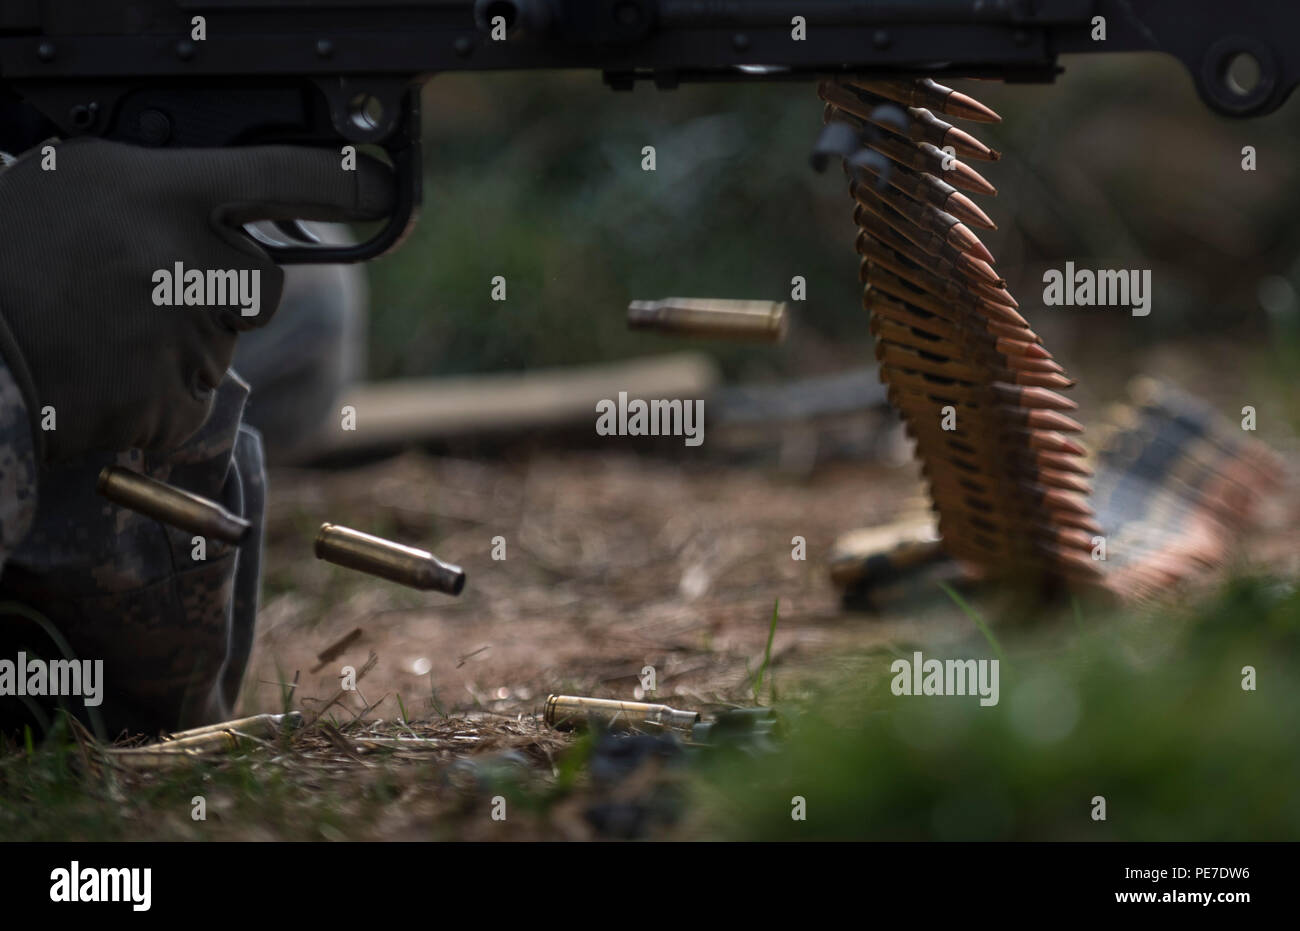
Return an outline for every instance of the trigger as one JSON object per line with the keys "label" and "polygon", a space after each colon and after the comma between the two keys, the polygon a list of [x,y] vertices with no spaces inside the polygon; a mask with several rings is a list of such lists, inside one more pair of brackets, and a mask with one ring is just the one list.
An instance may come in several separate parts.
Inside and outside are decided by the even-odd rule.
{"label": "trigger", "polygon": [[261,221],[245,224],[243,230],[251,238],[262,245],[275,248],[283,248],[291,246],[320,245],[321,239],[300,220],[289,220],[285,221]]}
{"label": "trigger", "polygon": [[321,242],[320,238],[314,233],[300,220],[274,221],[275,228],[289,238],[289,240],[307,244],[317,244]]}

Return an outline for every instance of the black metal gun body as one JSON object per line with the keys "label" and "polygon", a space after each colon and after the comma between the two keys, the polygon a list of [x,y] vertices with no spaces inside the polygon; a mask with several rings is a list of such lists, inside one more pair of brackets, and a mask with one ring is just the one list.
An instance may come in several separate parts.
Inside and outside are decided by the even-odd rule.
{"label": "black metal gun body", "polygon": [[[1015,81],[1052,81],[1060,54],[1160,50],[1182,59],[1206,103],[1220,113],[1244,117],[1272,112],[1300,81],[1300,4],[1275,0],[1006,0],[6,0],[0,8],[0,86],[42,113],[45,131],[66,136],[90,134],[140,145],[198,147],[277,142],[382,146],[393,161],[399,190],[393,219],[381,233],[356,247],[283,244],[271,250],[281,262],[359,261],[381,254],[400,240],[420,201],[418,84],[441,71],[584,69],[599,71],[615,89],[645,80],[667,89],[684,82],[798,80],[843,73],[884,76],[983,76]],[[1246,88],[1232,81],[1228,66],[1243,54],[1253,60],[1259,79]],[[1103,17],[1106,39],[1096,39],[1097,17]]]}

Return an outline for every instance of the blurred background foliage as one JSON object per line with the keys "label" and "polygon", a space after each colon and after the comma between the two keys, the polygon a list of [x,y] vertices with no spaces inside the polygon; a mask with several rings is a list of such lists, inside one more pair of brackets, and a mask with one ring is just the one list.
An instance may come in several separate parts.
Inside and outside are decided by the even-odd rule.
{"label": "blurred background foliage", "polygon": [[[850,204],[838,166],[819,177],[809,166],[808,154],[821,122],[822,107],[811,84],[713,85],[614,93],[593,73],[438,76],[425,88],[426,200],[420,224],[401,250],[368,266],[373,296],[369,372],[375,378],[516,369],[615,359],[680,348],[683,342],[625,331],[627,301],[679,295],[784,300],[796,274],[809,282],[790,341],[782,349],[707,346],[731,376],[745,379],[843,369],[872,359],[857,272]],[[1278,362],[1297,361],[1296,289],[1300,286],[1300,194],[1295,153],[1300,107],[1293,102],[1266,119],[1233,122],[1204,108],[1180,64],[1155,54],[1068,58],[1056,85],[959,84],[1004,115],[1000,126],[967,126],[1005,155],[999,163],[974,163],[1001,191],[982,204],[1002,228],[984,237],[1032,322],[1068,366],[1108,366],[1117,382],[1133,373],[1113,364],[1146,345],[1206,336],[1257,347],[1271,341]],[[1043,309],[1041,272],[1069,260],[1088,268],[1152,269],[1155,294],[1151,316],[1137,320],[1118,310]],[[491,301],[491,278],[507,278],[508,301]],[[1258,170],[1242,171],[1244,145],[1257,149]],[[642,148],[656,148],[657,171],[642,171]]]}
{"label": "blurred background foliage", "polygon": [[[997,706],[981,708],[978,697],[897,698],[890,691],[890,662],[922,649],[926,660],[994,656],[973,630],[970,640],[940,648],[908,644],[843,660],[840,684],[788,709],[797,723],[783,752],[768,756],[739,754],[719,760],[696,786],[694,835],[731,839],[1020,840],[1291,840],[1300,832],[1300,798],[1294,790],[1300,763],[1300,596],[1292,584],[1240,576],[1197,605],[1107,613],[1083,606],[1040,618],[1033,635],[1006,640]],[[793,796],[805,798],[807,821],[791,819]],[[1247,665],[1255,671],[1254,691],[1241,687]],[[1105,820],[1094,819],[1096,796],[1105,798]]]}

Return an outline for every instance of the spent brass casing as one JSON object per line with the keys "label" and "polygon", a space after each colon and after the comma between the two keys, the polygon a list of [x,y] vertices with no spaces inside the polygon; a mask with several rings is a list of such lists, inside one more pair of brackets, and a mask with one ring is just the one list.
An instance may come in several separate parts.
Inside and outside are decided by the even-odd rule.
{"label": "spent brass casing", "polygon": [[465,574],[461,567],[445,563],[429,552],[387,540],[348,528],[327,523],[322,525],[317,535],[314,548],[317,558],[422,590],[435,590],[451,595],[460,595],[465,583]]}
{"label": "spent brass casing", "polygon": [[771,707],[752,707],[732,709],[718,713],[711,721],[697,723],[691,728],[690,741],[695,744],[716,745],[735,743],[744,744],[770,737],[780,737],[784,729],[782,721]]}
{"label": "spent brass casing", "polygon": [[168,734],[161,740],[171,743],[212,734],[237,731],[259,737],[273,737],[282,729],[296,729],[303,726],[305,720],[300,712],[292,711],[281,714],[260,714]]}
{"label": "spent brass casing", "polygon": [[549,726],[558,729],[569,729],[583,726],[592,719],[609,729],[666,728],[689,729],[700,721],[701,715],[697,712],[677,710],[665,705],[571,696],[550,695],[546,701],[544,719]]}
{"label": "spent brass casing", "polygon": [[630,329],[655,331],[674,335],[742,341],[780,342],[788,330],[788,303],[782,302],[712,299],[669,298],[657,301],[634,301],[629,304],[627,318]]}
{"label": "spent brass casing", "polygon": [[244,541],[251,527],[250,522],[231,513],[218,503],[130,470],[109,465],[100,471],[97,484],[98,493],[116,504],[180,529],[237,546]]}

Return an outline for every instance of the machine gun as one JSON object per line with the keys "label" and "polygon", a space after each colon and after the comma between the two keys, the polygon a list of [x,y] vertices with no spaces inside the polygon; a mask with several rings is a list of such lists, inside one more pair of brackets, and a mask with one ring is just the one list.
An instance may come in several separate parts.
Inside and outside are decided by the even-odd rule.
{"label": "machine gun", "polygon": [[0,144],[22,149],[51,136],[92,135],[142,146],[207,147],[273,143],[379,146],[394,169],[395,211],[381,231],[353,246],[320,246],[299,223],[280,224],[288,241],[265,246],[278,263],[362,262],[395,247],[412,222],[421,199],[419,83],[443,71],[593,69],[618,90],[644,80],[669,89],[684,82],[802,80],[840,76],[883,78],[965,76],[1041,82],[1055,79],[1061,54],[1155,50],[1173,54],[1186,65],[1204,102],[1220,113],[1237,117],[1266,114],[1281,105],[1300,79],[1300,58],[1283,38],[1300,34],[1300,7],[1271,0],[1237,0],[1227,9],[1215,0],[8,0],[0,10],[0,96],[40,114]]}
{"label": "machine gun", "polygon": [[[1217,562],[1231,535],[1229,516],[1245,510],[1237,486],[1262,487],[1275,479],[1276,463],[1257,447],[1227,442],[1214,461],[1197,460],[1202,479],[1171,521],[1135,521],[1122,495],[1102,499],[1108,510],[1094,510],[1083,448],[1068,437],[1084,428],[1065,414],[1075,405],[1057,392],[1074,384],[1031,328],[972,227],[992,228],[992,221],[963,192],[992,195],[994,187],[957,158],[997,159],[987,144],[935,117],[936,112],[985,123],[999,118],[977,101],[933,82],[946,76],[1051,82],[1062,54],[1159,50],[1181,59],[1207,105],[1230,117],[1266,114],[1281,105],[1300,79],[1300,59],[1283,40],[1300,32],[1300,7],[1271,0],[1238,0],[1226,11],[1211,0],[10,0],[0,10],[0,103],[27,115],[0,147],[23,150],[51,136],[93,135],[140,146],[193,148],[277,143],[384,150],[393,169],[394,211],[380,231],[356,246],[322,246],[296,221],[279,222],[277,240],[249,228],[278,263],[361,262],[395,247],[412,222],[421,196],[419,86],[440,71],[594,69],[616,90],[647,80],[664,89],[695,81],[817,80],[827,124],[814,150],[814,166],[839,155],[849,176],[865,292],[882,380],[917,444],[945,553],[991,577],[1039,578],[1098,587],[1124,598],[1141,596]],[[379,564],[399,550],[425,558],[448,591],[458,591],[464,575],[424,553],[369,538],[372,552],[347,554],[344,564],[404,580]],[[189,520],[195,504],[146,488],[126,497]],[[1092,551],[1109,535],[1117,547],[1104,572]],[[222,512],[193,518],[240,534]],[[1174,406],[1154,423],[1195,422]]]}

